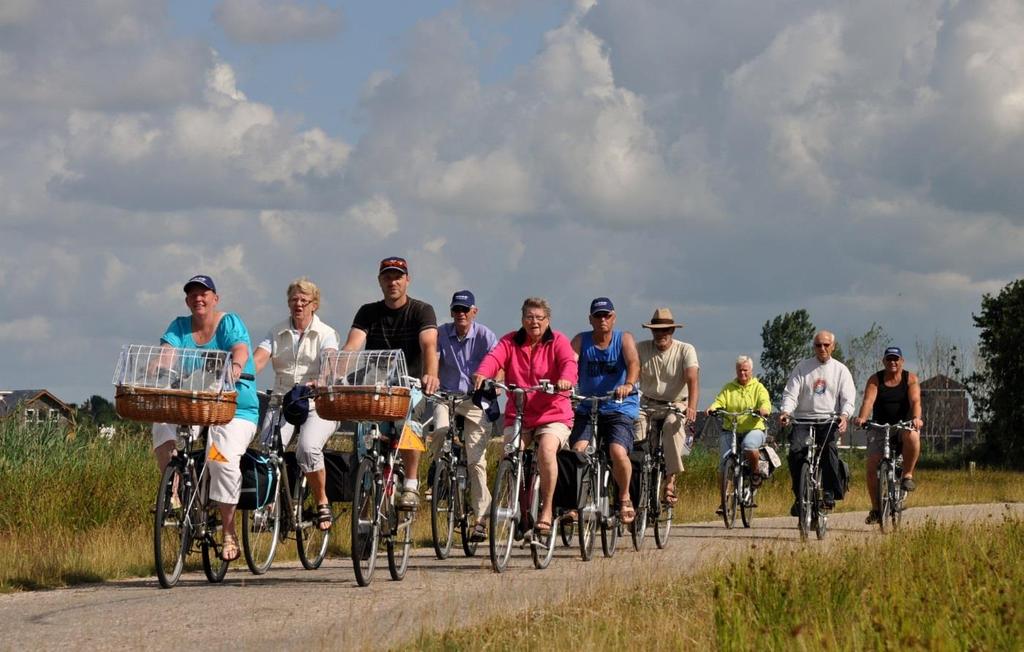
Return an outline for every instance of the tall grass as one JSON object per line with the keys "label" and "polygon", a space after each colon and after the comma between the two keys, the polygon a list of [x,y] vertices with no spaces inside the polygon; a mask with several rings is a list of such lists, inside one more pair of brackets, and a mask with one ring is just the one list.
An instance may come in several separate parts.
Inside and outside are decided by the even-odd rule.
{"label": "tall grass", "polygon": [[1024,573],[1024,522],[1008,518],[1002,523],[936,525],[932,523],[864,544],[850,544],[798,555],[769,552],[749,556],[691,577],[662,575],[624,583],[618,578],[608,578],[583,595],[561,604],[492,619],[473,627],[420,635],[412,644],[423,650],[610,649],[676,650],[685,648],[735,650],[847,649],[1014,650],[1024,647]]}

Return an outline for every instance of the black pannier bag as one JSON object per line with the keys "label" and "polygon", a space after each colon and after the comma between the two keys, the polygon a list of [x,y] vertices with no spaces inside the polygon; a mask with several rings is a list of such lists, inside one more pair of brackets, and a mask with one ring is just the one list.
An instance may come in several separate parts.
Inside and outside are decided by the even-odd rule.
{"label": "black pannier bag", "polygon": [[630,497],[635,509],[640,509],[639,500],[640,481],[643,473],[644,462],[647,455],[648,445],[647,447],[648,440],[635,443],[634,448],[629,454],[632,470],[629,489]]}
{"label": "black pannier bag", "polygon": [[558,474],[553,501],[554,507],[564,509],[580,509],[584,506],[582,502],[585,488],[590,482],[588,471],[589,465],[588,456],[584,453],[568,450],[560,450],[557,455]]}
{"label": "black pannier bag", "polygon": [[[324,449],[323,453],[326,473],[326,494],[330,502],[352,502],[354,493],[355,476],[359,460],[357,452],[342,452]],[[294,451],[286,451],[284,455],[289,477],[293,483],[302,475]]]}
{"label": "black pannier bag", "polygon": [[268,456],[255,449],[248,449],[240,460],[240,469],[242,477],[241,491],[237,507],[241,509],[250,510],[260,509],[274,500],[277,490],[277,476]]}

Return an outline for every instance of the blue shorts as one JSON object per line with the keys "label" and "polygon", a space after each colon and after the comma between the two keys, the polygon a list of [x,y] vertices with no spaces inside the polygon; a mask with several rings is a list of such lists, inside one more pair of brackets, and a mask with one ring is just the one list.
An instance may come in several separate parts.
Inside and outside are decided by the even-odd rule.
{"label": "blue shorts", "polygon": [[[634,419],[620,413],[598,414],[598,428],[604,446],[614,443],[624,447],[627,452],[632,451],[634,436]],[[593,436],[590,426],[589,414],[576,413],[573,427],[569,440],[570,448],[578,441],[590,441]]]}
{"label": "blue shorts", "polygon": [[[752,430],[746,433],[737,433],[737,438],[740,442],[739,447],[741,451],[755,451],[759,449],[764,445],[766,438],[766,433],[762,430]],[[732,431],[722,431],[720,435],[720,457],[723,458],[731,452],[732,448]]]}

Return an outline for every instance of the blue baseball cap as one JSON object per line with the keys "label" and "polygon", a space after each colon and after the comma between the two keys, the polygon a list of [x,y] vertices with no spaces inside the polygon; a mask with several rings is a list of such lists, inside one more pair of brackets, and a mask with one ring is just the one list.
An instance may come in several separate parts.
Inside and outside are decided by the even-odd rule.
{"label": "blue baseball cap", "polygon": [[614,311],[614,306],[611,300],[606,297],[599,297],[592,300],[590,306],[590,314],[591,316],[602,313],[609,313]]}
{"label": "blue baseball cap", "polygon": [[450,305],[451,308],[458,306],[467,308],[471,308],[475,306],[475,298],[473,293],[468,290],[461,290],[453,294]]}
{"label": "blue baseball cap", "polygon": [[195,275],[186,282],[183,288],[186,293],[190,285],[197,284],[201,285],[216,293],[217,292],[215,284],[212,278],[207,275]]}
{"label": "blue baseball cap", "polygon": [[903,356],[901,348],[897,346],[893,346],[885,349],[883,356],[883,359],[892,356],[896,356],[903,359]]}

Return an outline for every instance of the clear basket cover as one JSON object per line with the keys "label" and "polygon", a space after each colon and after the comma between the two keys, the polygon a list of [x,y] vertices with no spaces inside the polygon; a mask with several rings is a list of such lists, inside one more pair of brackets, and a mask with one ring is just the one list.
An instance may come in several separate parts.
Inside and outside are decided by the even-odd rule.
{"label": "clear basket cover", "polygon": [[400,350],[376,350],[372,351],[326,351],[321,356],[319,385],[323,387],[342,385],[361,386],[386,386],[409,387],[409,378],[404,353]]}
{"label": "clear basket cover", "polygon": [[165,346],[137,345],[124,345],[121,350],[112,380],[113,385],[137,388],[179,390],[195,392],[213,392],[232,391],[234,387],[230,377],[231,363],[231,352],[208,349],[176,348]]}

